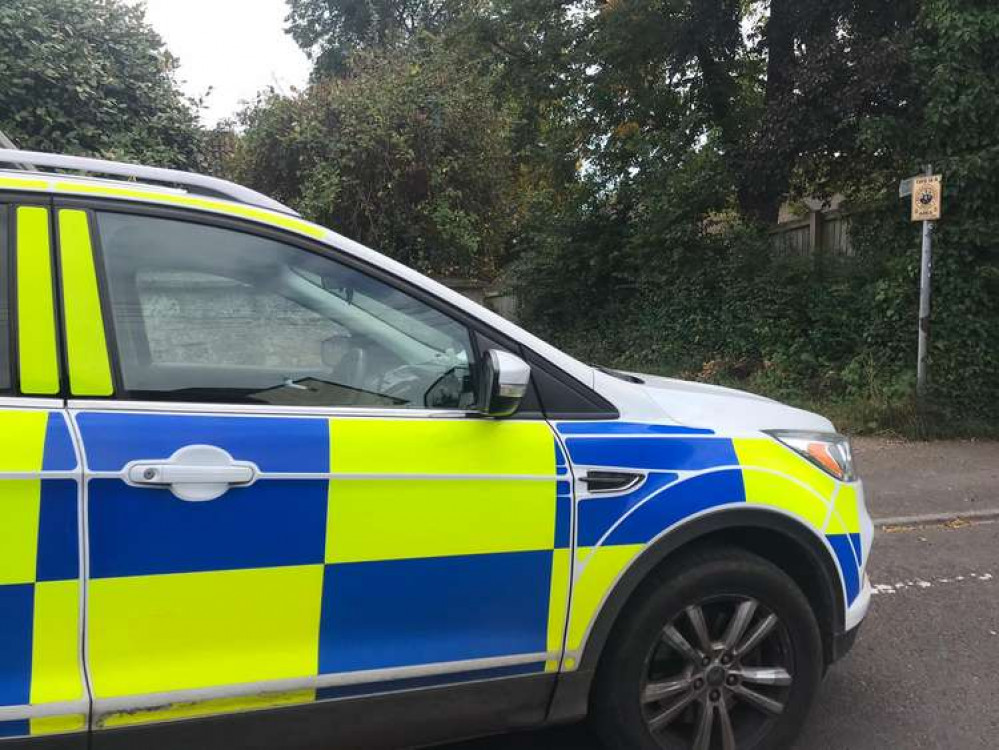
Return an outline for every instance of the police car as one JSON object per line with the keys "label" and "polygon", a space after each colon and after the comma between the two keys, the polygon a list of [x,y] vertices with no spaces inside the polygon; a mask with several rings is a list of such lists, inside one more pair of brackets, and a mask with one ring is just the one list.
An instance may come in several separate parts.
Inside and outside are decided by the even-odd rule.
{"label": "police car", "polygon": [[786,748],[803,723],[824,670],[850,648],[871,599],[866,567],[873,531],[847,441],[822,417],[739,391],[598,369],[576,360],[449,289],[244,187],[198,175],[69,156],[0,150],[0,332],[0,746],[78,748],[398,748],[591,717],[609,748]]}

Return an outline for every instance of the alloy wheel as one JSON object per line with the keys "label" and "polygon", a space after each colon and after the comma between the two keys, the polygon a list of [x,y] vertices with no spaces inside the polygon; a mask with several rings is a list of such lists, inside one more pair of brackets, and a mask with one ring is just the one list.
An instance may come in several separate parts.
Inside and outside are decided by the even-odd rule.
{"label": "alloy wheel", "polygon": [[642,712],[650,733],[660,746],[669,750],[688,748],[692,750],[735,750],[754,747],[770,730],[783,712],[793,685],[792,649],[787,629],[776,615],[755,599],[736,596],[711,597],[688,606],[666,624],[649,653],[640,696]]}

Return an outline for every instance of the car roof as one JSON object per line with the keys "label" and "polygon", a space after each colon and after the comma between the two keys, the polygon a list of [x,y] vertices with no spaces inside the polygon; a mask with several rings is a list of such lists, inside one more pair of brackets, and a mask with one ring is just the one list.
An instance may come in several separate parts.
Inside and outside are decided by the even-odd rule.
{"label": "car roof", "polygon": [[19,170],[0,170],[0,190],[11,190],[81,197],[95,197],[181,207],[253,220],[317,239],[323,239],[330,231],[298,217],[250,204],[192,193],[188,190],[143,182],[124,181],[86,176]]}

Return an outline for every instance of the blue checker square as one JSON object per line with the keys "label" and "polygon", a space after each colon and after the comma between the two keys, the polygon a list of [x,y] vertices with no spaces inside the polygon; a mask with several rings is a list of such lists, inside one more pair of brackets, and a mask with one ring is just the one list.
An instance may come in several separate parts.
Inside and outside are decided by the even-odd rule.
{"label": "blue checker square", "polygon": [[34,588],[32,584],[0,585],[0,705],[27,705],[30,701],[31,663],[32,644]]}
{"label": "blue checker square", "polygon": [[554,543],[554,547],[558,549],[569,547],[571,542],[571,527],[572,499],[570,495],[566,494],[558,494],[556,498],[556,518]]}
{"label": "blue checker square", "polygon": [[28,736],[30,733],[30,722],[26,719],[15,719],[17,720],[0,721],[0,738]]}
{"label": "blue checker square", "polygon": [[136,414],[94,412],[78,414],[77,421],[81,431],[90,469],[116,471],[138,456],[144,459],[167,459],[180,448],[196,444],[214,445],[225,450],[235,459],[254,462],[262,472],[327,472],[329,468],[329,428],[327,419],[204,415]]}
{"label": "blue checker square", "polygon": [[565,440],[571,459],[575,464],[655,470],[682,470],[695,471],[724,466],[738,466],[738,461],[732,441],[728,439],[684,437],[644,437],[640,438],[590,437],[570,437]]}
{"label": "blue checker square", "polygon": [[624,494],[613,496],[592,497],[580,502],[578,506],[577,533],[579,546],[587,547],[596,545],[604,535],[621,518],[634,507],[644,502],[668,485],[676,481],[679,475],[673,473],[652,473],[647,476],[646,480],[633,490]]}
{"label": "blue checker square", "polygon": [[337,564],[325,566],[319,661],[319,673],[335,673],[446,662],[518,654],[545,653],[551,571],[552,551],[538,551]]}
{"label": "blue checker square", "polygon": [[189,503],[175,497],[169,490],[132,487],[117,479],[95,479],[89,485],[89,516],[91,576],[100,578],[320,564],[324,562],[328,482],[322,480],[263,479],[246,488],[235,488],[209,503]]}
{"label": "blue checker square", "polygon": [[38,581],[53,581],[77,579],[79,570],[78,484],[73,480],[42,480],[36,576]]}
{"label": "blue checker square", "polygon": [[745,502],[745,492],[741,470],[732,469],[701,474],[666,488],[625,518],[611,533],[605,543],[609,545],[643,544],[648,542],[663,530],[690,516],[718,505]]}
{"label": "blue checker square", "polygon": [[60,412],[50,412],[47,421],[43,457],[43,471],[73,471],[77,466],[77,459],[66,419]]}
{"label": "blue checker square", "polygon": [[859,594],[860,590],[860,578],[853,546],[849,534],[835,534],[826,536],[837,558],[843,577],[846,592],[847,604],[852,604]]}

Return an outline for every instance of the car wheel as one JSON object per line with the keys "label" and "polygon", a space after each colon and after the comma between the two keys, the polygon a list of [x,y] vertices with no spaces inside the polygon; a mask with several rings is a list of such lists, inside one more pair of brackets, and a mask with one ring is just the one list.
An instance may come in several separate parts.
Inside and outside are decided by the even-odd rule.
{"label": "car wheel", "polygon": [[592,714],[604,744],[614,750],[760,750],[787,748],[801,728],[823,673],[821,636],[810,604],[792,579],[771,562],[737,549],[706,549],[660,569],[641,586],[612,635],[598,669]]}

